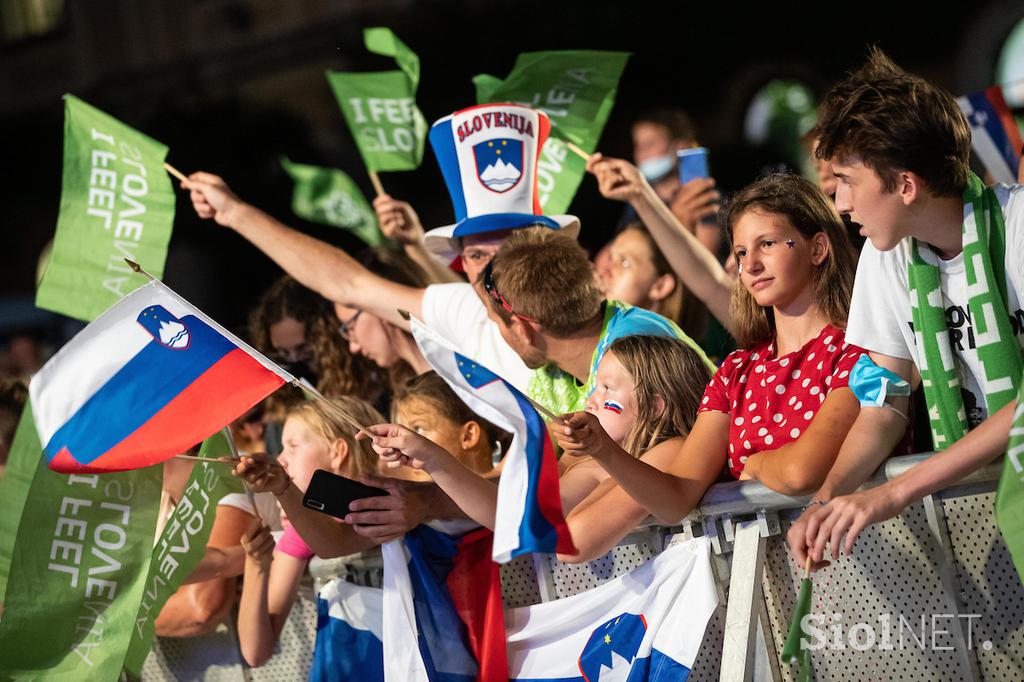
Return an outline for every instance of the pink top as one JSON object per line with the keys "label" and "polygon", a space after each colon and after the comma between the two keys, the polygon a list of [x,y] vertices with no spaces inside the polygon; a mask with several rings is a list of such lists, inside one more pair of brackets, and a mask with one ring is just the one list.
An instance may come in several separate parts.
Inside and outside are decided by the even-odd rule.
{"label": "pink top", "polygon": [[283,521],[284,530],[282,535],[276,544],[275,550],[296,558],[307,561],[312,558],[314,554],[291,524]]}
{"label": "pink top", "polygon": [[819,334],[800,349],[779,358],[775,358],[774,341],[749,349],[735,351],[726,357],[708,385],[698,412],[714,411],[729,414],[731,418],[728,443],[728,465],[733,476],[738,478],[749,455],[760,451],[776,449],[797,439],[808,426],[831,390],[848,386],[849,373],[865,350],[845,343],[845,332],[827,324]]}

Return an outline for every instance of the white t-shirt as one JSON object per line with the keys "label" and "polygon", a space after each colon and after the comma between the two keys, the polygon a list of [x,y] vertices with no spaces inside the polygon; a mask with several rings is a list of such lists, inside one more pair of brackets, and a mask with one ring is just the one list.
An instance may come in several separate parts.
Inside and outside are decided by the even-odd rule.
{"label": "white t-shirt", "polygon": [[461,353],[497,374],[525,394],[532,373],[519,356],[503,339],[496,324],[489,319],[486,309],[470,283],[446,283],[427,286],[424,292],[422,305],[425,324],[453,344]]}
{"label": "white t-shirt", "polygon": [[[907,269],[912,247],[909,237],[888,252],[879,252],[869,241],[865,243],[858,266],[846,334],[848,342],[891,357],[911,360],[920,368],[919,354],[914,333]],[[954,353],[970,429],[988,417],[987,400],[978,378],[984,371],[976,349],[975,331],[966,293],[966,275],[963,253],[948,261],[941,260],[925,245],[919,250],[925,261],[938,266],[951,348]],[[1007,309],[1012,329],[1020,345],[1024,348],[1024,311],[1020,308],[1024,295],[1024,185],[996,185],[995,192],[1003,211],[1006,232],[1005,267],[1007,290]]]}

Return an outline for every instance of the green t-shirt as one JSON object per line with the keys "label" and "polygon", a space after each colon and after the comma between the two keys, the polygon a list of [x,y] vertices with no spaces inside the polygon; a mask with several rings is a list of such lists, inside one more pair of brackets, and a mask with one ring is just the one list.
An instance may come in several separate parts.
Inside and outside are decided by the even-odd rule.
{"label": "green t-shirt", "polygon": [[576,378],[550,363],[534,371],[527,388],[529,397],[538,402],[557,414],[583,410],[587,398],[594,388],[596,370],[607,348],[618,338],[634,335],[647,335],[666,336],[678,338],[695,350],[713,372],[715,368],[701,348],[672,321],[656,313],[615,300],[607,300],[604,306],[604,318],[599,341],[592,357],[589,375],[585,384],[579,384]]}

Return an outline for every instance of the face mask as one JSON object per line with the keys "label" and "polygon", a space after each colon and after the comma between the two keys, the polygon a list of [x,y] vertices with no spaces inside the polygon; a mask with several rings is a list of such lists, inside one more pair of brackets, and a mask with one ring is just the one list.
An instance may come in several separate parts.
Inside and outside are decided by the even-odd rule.
{"label": "face mask", "polygon": [[660,180],[672,172],[676,165],[676,157],[671,154],[644,160],[638,164],[638,168],[642,175],[650,182],[654,182]]}
{"label": "face mask", "polygon": [[303,361],[299,362],[279,362],[278,364],[295,377],[301,379],[305,379],[311,384],[315,386],[319,378],[317,372],[310,366],[308,362]]}

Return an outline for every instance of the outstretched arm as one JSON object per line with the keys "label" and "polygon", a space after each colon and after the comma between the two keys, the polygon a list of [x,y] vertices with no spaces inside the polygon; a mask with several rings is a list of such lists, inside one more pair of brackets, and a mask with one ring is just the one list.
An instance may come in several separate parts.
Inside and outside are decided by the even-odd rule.
{"label": "outstretched arm", "polygon": [[729,331],[733,332],[733,323],[729,309],[733,280],[699,239],[681,224],[634,165],[621,159],[607,158],[595,153],[587,163],[587,169],[597,177],[601,193],[604,197],[631,203],[676,274],[686,287],[699,298]]}
{"label": "outstretched arm", "polygon": [[210,173],[196,172],[180,185],[189,191],[194,208],[201,218],[212,218],[219,224],[235,230],[272,259],[285,271],[301,283],[329,300],[372,312],[376,316],[405,328],[407,324],[396,311],[402,309],[422,317],[421,307],[423,290],[400,285],[373,274],[340,249],[290,228],[263,211],[239,199],[221,178]]}

